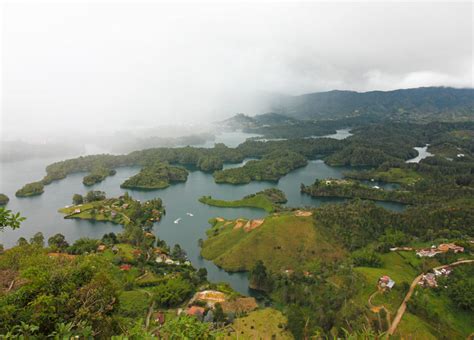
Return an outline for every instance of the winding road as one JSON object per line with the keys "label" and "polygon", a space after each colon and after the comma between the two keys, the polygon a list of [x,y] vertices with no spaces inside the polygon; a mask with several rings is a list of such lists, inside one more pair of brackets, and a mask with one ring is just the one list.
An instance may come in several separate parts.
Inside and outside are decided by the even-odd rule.
{"label": "winding road", "polygon": [[[395,332],[406,310],[407,306],[407,302],[411,297],[418,283],[421,279],[424,273],[418,275],[411,284],[409,290],[400,306],[392,323],[387,332],[388,336],[392,336]],[[447,265],[445,265],[433,268],[432,270],[439,270],[447,267],[451,267],[456,266],[462,264],[470,263],[474,263],[474,260],[460,260]]]}

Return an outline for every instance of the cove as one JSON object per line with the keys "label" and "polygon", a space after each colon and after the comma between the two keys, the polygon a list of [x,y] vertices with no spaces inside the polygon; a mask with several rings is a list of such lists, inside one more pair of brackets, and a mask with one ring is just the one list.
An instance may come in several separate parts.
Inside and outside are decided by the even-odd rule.
{"label": "cove", "polygon": [[[17,230],[6,230],[0,234],[0,243],[7,247],[14,246],[19,237],[31,238],[38,230],[43,233],[46,239],[57,233],[63,234],[70,243],[82,237],[101,238],[105,233],[122,231],[122,226],[106,222],[66,219],[56,210],[70,203],[74,193],[85,194],[90,190],[102,190],[110,197],[117,197],[127,192],[135,198],[143,201],[158,197],[162,198],[166,209],[166,214],[159,224],[155,224],[153,231],[159,238],[164,240],[171,246],[178,243],[185,249],[191,262],[196,268],[203,267],[207,269],[209,280],[215,282],[227,282],[237,291],[243,294],[253,294],[248,287],[247,273],[229,273],[217,267],[211,262],[201,258],[198,240],[206,238],[205,231],[209,228],[208,219],[219,216],[229,219],[241,217],[252,218],[263,218],[266,214],[263,210],[248,208],[227,208],[211,207],[197,201],[202,195],[210,195],[218,199],[234,200],[267,188],[276,187],[284,191],[288,199],[287,207],[306,206],[316,207],[325,204],[345,201],[338,198],[314,198],[300,193],[300,183],[311,184],[315,179],[334,178],[342,178],[343,172],[351,169],[347,167],[330,167],[321,160],[309,161],[307,166],[298,169],[281,178],[279,182],[254,182],[242,185],[216,184],[211,174],[205,173],[191,169],[187,182],[172,185],[162,190],[140,191],[121,189],[120,185],[123,181],[139,172],[140,167],[127,167],[117,168],[117,173],[104,181],[91,187],[85,187],[82,183],[83,173],[73,174],[62,180],[54,182],[45,187],[45,192],[40,196],[25,198],[15,198],[15,191],[24,184],[41,178],[47,165],[62,159],[50,158],[48,159],[35,159],[2,164],[0,168],[0,192],[7,194],[11,198],[6,208],[20,213],[27,218]],[[219,140],[231,145],[238,144],[249,135],[242,133],[232,133],[228,135],[223,134]],[[401,204],[382,202],[375,203],[390,210],[401,211],[405,206]],[[248,159],[239,164],[226,164],[225,168],[242,166]],[[381,188],[391,189],[390,184],[377,183]],[[341,139],[348,134],[341,130]],[[179,223],[173,223],[179,218]]]}

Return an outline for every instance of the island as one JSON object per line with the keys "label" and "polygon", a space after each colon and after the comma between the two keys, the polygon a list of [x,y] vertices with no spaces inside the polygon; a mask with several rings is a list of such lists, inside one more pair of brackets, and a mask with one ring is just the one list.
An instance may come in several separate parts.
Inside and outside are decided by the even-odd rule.
{"label": "island", "polygon": [[154,222],[159,222],[162,216],[165,212],[161,198],[156,198],[142,203],[134,199],[127,193],[117,198],[106,198],[105,193],[98,191],[91,191],[84,197],[76,193],[73,198],[74,205],[67,206],[58,210],[67,216],[63,218],[70,219],[79,219],[111,222],[117,224],[125,225],[130,224],[143,225],[150,228]]}
{"label": "island", "polygon": [[168,163],[159,163],[154,165],[145,167],[136,175],[131,177],[121,184],[121,188],[148,190],[162,189],[168,187],[171,183],[182,182],[186,182],[188,175],[188,171],[183,168],[169,165]]}
{"label": "island", "polygon": [[15,193],[15,196],[20,197],[28,197],[32,196],[41,195],[44,191],[44,185],[40,180],[39,182],[35,182],[29,183],[25,185]]}
{"label": "island", "polygon": [[412,192],[404,190],[385,190],[377,186],[371,186],[362,184],[357,181],[345,179],[333,179],[329,178],[324,180],[316,179],[312,185],[307,186],[303,184],[301,186],[301,192],[309,195],[313,197],[329,197],[356,198],[367,199],[377,201],[384,201],[408,204],[416,202],[415,196]]}
{"label": "island", "polygon": [[83,179],[83,184],[87,186],[91,186],[98,183],[102,182],[106,178],[109,176],[112,176],[116,174],[116,170],[114,169],[110,169],[103,167],[97,167],[92,170],[90,174],[85,176]]}
{"label": "island", "polygon": [[0,205],[6,205],[9,201],[9,197],[6,195],[2,193],[0,193]]}
{"label": "island", "polygon": [[283,204],[287,202],[286,196],[284,192],[278,189],[274,188],[269,188],[254,194],[248,195],[241,199],[237,200],[230,201],[213,199],[211,196],[204,196],[199,199],[200,202],[208,205],[220,207],[232,208],[245,207],[249,207],[263,209],[268,212],[272,212],[281,208],[281,204]]}
{"label": "island", "polygon": [[277,181],[283,176],[296,169],[307,165],[307,161],[305,157],[298,153],[286,150],[280,151],[278,150],[264,156],[261,160],[252,160],[248,162],[242,167],[223,170],[214,172],[214,176],[216,183],[244,184],[249,183],[252,181]]}

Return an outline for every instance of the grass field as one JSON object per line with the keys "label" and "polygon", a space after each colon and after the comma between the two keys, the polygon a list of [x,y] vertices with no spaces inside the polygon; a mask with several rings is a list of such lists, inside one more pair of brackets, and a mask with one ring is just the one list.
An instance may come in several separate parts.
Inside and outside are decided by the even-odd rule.
{"label": "grass field", "polygon": [[355,271],[361,274],[363,280],[359,282],[359,292],[355,298],[358,304],[363,305],[367,305],[370,295],[377,291],[377,286],[378,280],[381,276],[386,275],[390,276],[395,282],[395,286],[392,290],[376,294],[372,300],[372,304],[376,306],[384,305],[393,315],[396,311],[404,298],[406,292],[402,290],[402,283],[411,284],[414,278],[419,274],[417,269],[412,266],[412,259],[408,252],[404,252],[402,255],[396,252],[391,252],[386,254],[381,255],[383,263],[382,267],[378,268],[364,267],[356,267]]}
{"label": "grass field", "polygon": [[[405,333],[410,335],[414,327],[421,335],[423,331],[429,334],[436,334],[438,338],[440,337],[448,339],[465,339],[474,332],[473,312],[459,309],[443,291],[437,293],[432,289],[418,287],[414,294],[421,294],[427,297],[428,304],[426,308],[439,316],[440,321],[427,319],[424,317],[407,313],[403,318],[399,326],[397,334],[403,335]],[[424,327],[419,327],[420,323]]]}
{"label": "grass field", "polygon": [[385,182],[396,183],[411,185],[421,179],[421,176],[416,172],[412,170],[397,168],[391,168],[388,170],[383,172],[381,171],[374,171],[374,175],[377,179]]}
{"label": "grass field", "polygon": [[292,334],[284,329],[287,322],[286,317],[280,312],[271,308],[267,308],[259,310],[250,313],[244,317],[235,319],[232,327],[236,332],[227,333],[224,339],[258,339],[271,340],[269,339],[286,340],[293,339]]}
{"label": "grass field", "polygon": [[213,199],[212,197],[202,197],[198,200],[202,203],[213,206],[230,208],[247,207],[252,207],[262,209],[268,212],[272,212],[274,209],[274,204],[269,198],[264,195],[256,195],[251,197],[238,200],[229,201]]}
{"label": "grass field", "polygon": [[329,236],[322,233],[314,224],[312,217],[298,217],[293,214],[287,213],[286,214],[272,215],[267,217],[262,225],[246,233],[242,228],[235,229],[236,221],[221,221],[216,223],[208,233],[209,238],[203,243],[202,256],[212,261],[219,266],[229,271],[237,271],[250,270],[259,259],[272,271],[277,272],[285,269],[302,270],[306,268],[307,263],[315,259],[320,259],[331,261],[344,255],[344,251],[338,245],[331,242]]}

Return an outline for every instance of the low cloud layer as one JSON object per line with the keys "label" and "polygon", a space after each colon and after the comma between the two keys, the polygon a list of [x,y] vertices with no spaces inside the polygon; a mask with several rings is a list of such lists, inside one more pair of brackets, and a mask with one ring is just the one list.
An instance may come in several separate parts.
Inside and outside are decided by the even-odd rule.
{"label": "low cloud layer", "polygon": [[335,89],[349,89],[363,91],[438,85],[462,87],[472,87],[473,43],[471,3],[371,3],[229,4],[165,4],[137,3],[113,4],[59,3],[19,4],[12,1],[3,5],[2,44],[2,135],[9,138],[27,135],[47,136],[49,130],[67,129],[66,134],[81,131],[93,132],[176,123],[195,124],[227,117],[236,112],[252,114],[264,112],[271,94],[297,94]]}

